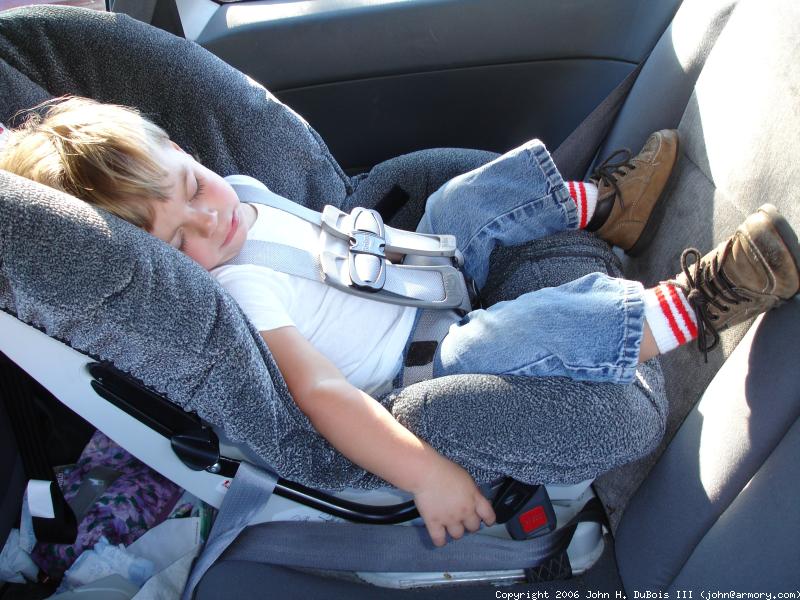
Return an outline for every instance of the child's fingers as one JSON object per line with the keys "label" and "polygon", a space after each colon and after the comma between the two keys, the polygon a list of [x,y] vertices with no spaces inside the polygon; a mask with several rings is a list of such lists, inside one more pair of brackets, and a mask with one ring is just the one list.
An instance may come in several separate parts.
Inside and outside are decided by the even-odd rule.
{"label": "child's fingers", "polygon": [[444,546],[446,542],[446,534],[444,526],[439,524],[431,525],[426,523],[426,527],[434,545],[438,547]]}
{"label": "child's fingers", "polygon": [[490,503],[485,497],[481,496],[476,503],[476,511],[484,523],[488,526],[494,525],[496,518],[495,513]]}
{"label": "child's fingers", "polygon": [[476,512],[472,515],[464,520],[464,525],[467,531],[474,532],[478,531],[480,528],[481,518]]}
{"label": "child's fingers", "polygon": [[457,522],[447,526],[447,531],[452,538],[457,540],[464,536],[464,527],[461,522]]}

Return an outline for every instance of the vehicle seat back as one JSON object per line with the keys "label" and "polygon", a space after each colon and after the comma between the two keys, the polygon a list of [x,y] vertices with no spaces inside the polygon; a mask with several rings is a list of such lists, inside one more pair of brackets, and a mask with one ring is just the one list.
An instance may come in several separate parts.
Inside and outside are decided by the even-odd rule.
{"label": "vehicle seat back", "polygon": [[[800,517],[796,504],[800,471],[796,458],[800,449],[800,383],[796,358],[800,349],[800,299],[796,298],[766,316],[755,329],[748,323],[722,334],[721,349],[710,355],[706,365],[694,347],[684,347],[662,358],[671,411],[664,451],[654,468],[649,470],[657,455],[604,476],[596,486],[601,494],[612,488],[617,495],[603,498],[612,506],[619,571],[627,590],[657,589],[671,592],[690,589],[732,589],[739,592],[795,589],[799,581],[800,548],[796,540]],[[682,38],[677,28],[684,15],[703,14],[710,7],[704,2],[686,1],[671,28],[671,36],[650,59],[658,70],[646,66],[611,135],[611,144],[626,139],[632,147],[652,129],[669,125],[679,106],[682,153],[667,192],[664,223],[646,255],[625,262],[626,274],[650,283],[678,270],[678,258],[683,247],[696,246],[704,252],[726,238],[744,217],[766,201],[776,204],[796,230],[800,230],[800,196],[796,185],[800,172],[797,156],[800,136],[797,90],[800,85],[800,6],[792,0],[740,0],[732,10],[685,103],[675,97],[666,105],[662,93],[686,75],[662,67],[680,59]],[[722,2],[716,4],[725,12],[732,3]],[[691,30],[697,23],[684,22]]]}
{"label": "vehicle seat back", "polygon": [[[650,285],[679,271],[681,250],[694,246],[704,253],[726,238],[748,214],[765,202],[774,202],[796,229],[800,227],[800,205],[794,183],[800,174],[800,164],[796,159],[800,122],[796,110],[798,81],[798,4],[783,0],[756,1],[686,0],[645,66],[610,135],[606,148],[625,146],[638,149],[650,131],[663,127],[678,127],[681,138],[681,155],[665,194],[663,224],[646,254],[623,262],[626,275]],[[720,349],[710,354],[706,365],[692,344],[661,357],[670,405],[666,436],[659,450],[641,461],[603,476],[595,486],[611,514],[612,526],[618,523],[627,502],[683,420],[750,325],[746,323],[723,333]]]}

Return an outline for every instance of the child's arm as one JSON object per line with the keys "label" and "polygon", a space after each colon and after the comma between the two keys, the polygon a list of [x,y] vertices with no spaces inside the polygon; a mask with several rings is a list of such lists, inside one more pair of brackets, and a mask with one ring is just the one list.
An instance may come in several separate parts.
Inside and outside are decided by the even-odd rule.
{"label": "child's arm", "polygon": [[444,545],[446,532],[455,539],[460,538],[465,530],[476,531],[482,520],[490,525],[494,523],[495,516],[491,506],[466,471],[441,455],[395,420],[387,410],[370,396],[348,383],[340,371],[302,336],[295,327],[285,327],[261,332],[279,368],[298,407],[307,415],[318,432],[350,460],[401,489],[411,492],[433,542],[438,546]]}

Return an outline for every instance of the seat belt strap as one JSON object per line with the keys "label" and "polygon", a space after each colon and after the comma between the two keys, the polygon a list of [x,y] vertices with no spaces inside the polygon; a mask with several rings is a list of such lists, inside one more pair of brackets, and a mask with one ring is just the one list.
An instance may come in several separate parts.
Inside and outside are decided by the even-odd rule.
{"label": "seat belt strap", "polygon": [[235,543],[224,554],[223,559],[264,563],[278,566],[372,572],[398,571],[407,572],[453,571],[524,570],[546,563],[554,556],[566,550],[580,522],[598,522],[599,518],[595,507],[596,499],[592,499],[567,525],[549,534],[527,540],[512,540],[487,535],[471,534],[438,548],[433,545],[424,526],[400,525],[394,526],[327,522],[308,522],[282,521],[266,523],[247,528]]}
{"label": "seat belt strap", "polygon": [[242,265],[249,264],[267,267],[275,271],[324,283],[324,277],[318,255],[300,248],[279,243],[260,240],[247,240],[237,256],[224,264],[229,265]]}
{"label": "seat belt strap", "polygon": [[411,335],[411,339],[404,360],[401,381],[401,387],[405,388],[413,384],[433,378],[434,358],[438,345],[446,336],[450,327],[462,318],[454,311],[430,310],[423,310]]}
{"label": "seat belt strap", "polygon": [[552,154],[552,158],[565,181],[575,180],[582,181],[596,153],[609,131],[617,115],[635,82],[647,59],[647,57],[616,86],[608,95],[576,128],[559,146]]}
{"label": "seat belt strap", "polygon": [[[339,228],[340,222],[347,214],[332,206],[326,206],[322,214],[265,189],[253,185],[234,183],[231,185],[242,202],[262,204],[293,215],[314,225],[335,233]],[[419,255],[433,257],[452,256],[455,251],[455,238],[450,235],[425,234],[407,231],[385,226],[386,252],[412,252]],[[350,231],[338,233],[343,237],[348,237]]]}
{"label": "seat belt strap", "polygon": [[224,497],[204,548],[194,563],[182,595],[182,600],[190,600],[193,596],[195,587],[207,570],[231,544],[262,508],[266,506],[276,485],[277,477],[273,474],[243,462],[239,466],[229,489]]}
{"label": "seat belt strap", "polygon": [[[229,265],[239,265],[250,264],[264,266],[276,271],[327,284],[347,293],[369,299],[395,304],[428,308],[440,305],[444,308],[457,308],[463,305],[463,299],[460,282],[455,278],[463,277],[454,269],[451,277],[448,268],[443,277],[441,268],[429,268],[421,266],[386,265],[386,275],[382,290],[378,292],[365,291],[341,284],[337,278],[327,278],[318,256],[301,248],[263,240],[247,240],[237,256],[224,264]],[[342,269],[347,264],[339,264],[336,268]]]}

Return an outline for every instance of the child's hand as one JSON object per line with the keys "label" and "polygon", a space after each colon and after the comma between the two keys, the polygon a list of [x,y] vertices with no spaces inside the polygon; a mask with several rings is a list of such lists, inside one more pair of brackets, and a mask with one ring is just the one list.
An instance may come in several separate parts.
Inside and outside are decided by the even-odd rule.
{"label": "child's hand", "polygon": [[481,520],[489,526],[495,523],[495,514],[489,502],[483,495],[469,474],[456,464],[444,458],[440,457],[427,473],[419,488],[414,491],[414,501],[435,546],[443,546],[446,542],[446,533],[454,539],[460,539],[466,530],[472,532],[479,530]]}

